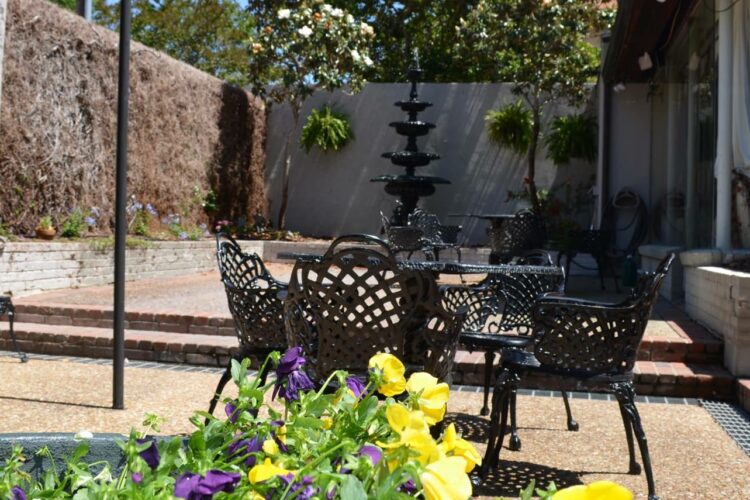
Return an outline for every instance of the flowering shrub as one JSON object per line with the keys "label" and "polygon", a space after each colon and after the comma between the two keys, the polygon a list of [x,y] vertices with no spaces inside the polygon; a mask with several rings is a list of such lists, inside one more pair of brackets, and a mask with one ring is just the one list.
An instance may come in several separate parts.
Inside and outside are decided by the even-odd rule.
{"label": "flowering shrub", "polygon": [[[156,439],[147,435],[158,430],[158,419],[148,416],[144,433],[132,431],[127,442],[121,443],[126,465],[116,478],[107,464],[98,474],[82,461],[89,448],[84,440],[65,465],[62,475],[49,470],[41,481],[35,482],[20,469],[24,459],[22,451],[16,448],[0,473],[0,497],[17,499],[46,497],[105,498],[171,498],[200,499],[223,498],[278,499],[340,498],[344,499],[421,497],[429,499],[467,499],[473,492],[468,473],[482,461],[473,446],[459,436],[453,424],[446,426],[438,440],[433,426],[443,421],[449,393],[448,386],[426,373],[414,373],[407,381],[403,364],[391,354],[378,354],[371,359],[368,382],[342,371],[334,372],[317,391],[304,370],[305,361],[299,348],[292,348],[282,356],[275,352],[264,362],[275,367],[276,379],[261,386],[260,377],[248,377],[248,360],[232,363],[231,375],[238,388],[238,398],[225,401],[226,418],[215,418],[199,411],[190,419],[197,428],[188,438]],[[381,405],[376,395],[388,396]],[[273,403],[265,401],[270,390]]]}

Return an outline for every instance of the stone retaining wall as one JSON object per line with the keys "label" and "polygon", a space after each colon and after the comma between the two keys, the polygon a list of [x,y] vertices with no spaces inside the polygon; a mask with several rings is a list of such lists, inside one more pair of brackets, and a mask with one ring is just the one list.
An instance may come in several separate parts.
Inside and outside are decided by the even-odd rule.
{"label": "stone retaining wall", "polygon": [[[90,242],[64,243],[60,242],[38,243],[7,243],[0,250],[0,294],[26,295],[42,291],[66,288],[107,284],[113,281],[114,269],[113,250],[96,250]],[[127,250],[126,260],[127,264],[126,275],[127,280],[173,276],[216,270],[215,245],[213,240],[191,242],[177,241],[151,242],[148,248],[135,248]],[[243,242],[243,248],[262,253],[262,242]]]}
{"label": "stone retaining wall", "polygon": [[724,341],[724,364],[730,372],[737,376],[750,376],[750,274],[738,272],[719,267],[708,266],[692,267],[683,261],[685,267],[685,310],[691,317],[704,326],[721,335]]}

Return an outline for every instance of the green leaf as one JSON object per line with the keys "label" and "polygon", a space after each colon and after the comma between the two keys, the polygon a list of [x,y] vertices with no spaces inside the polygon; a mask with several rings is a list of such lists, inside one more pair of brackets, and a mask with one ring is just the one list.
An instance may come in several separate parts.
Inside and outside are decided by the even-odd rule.
{"label": "green leaf", "polygon": [[307,119],[305,124],[302,129],[300,141],[302,145],[308,153],[315,145],[325,152],[331,150],[337,151],[354,138],[347,117],[342,114],[334,112],[329,106],[325,105],[319,109],[313,109]]}
{"label": "green leaf", "polygon": [[360,500],[367,497],[367,494],[364,489],[363,485],[359,479],[352,475],[348,475],[343,479],[340,495],[341,500]]}
{"label": "green leaf", "polygon": [[525,154],[531,145],[533,120],[531,110],[526,107],[522,102],[519,101],[495,111],[489,111],[486,116],[488,133],[490,140],[519,154]]}

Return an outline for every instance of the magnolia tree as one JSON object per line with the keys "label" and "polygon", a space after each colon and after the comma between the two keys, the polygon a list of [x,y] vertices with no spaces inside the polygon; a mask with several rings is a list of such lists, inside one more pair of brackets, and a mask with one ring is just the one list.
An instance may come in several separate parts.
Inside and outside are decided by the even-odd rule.
{"label": "magnolia tree", "polygon": [[527,174],[525,181],[528,196],[535,210],[539,211],[539,201],[534,179],[537,147],[539,143],[543,110],[549,103],[562,100],[572,105],[580,105],[586,97],[585,83],[593,81],[598,71],[599,50],[586,41],[611,17],[611,12],[600,8],[600,2],[589,0],[481,0],[459,24],[460,50],[470,51],[473,57],[486,63],[475,67],[479,78],[512,83],[514,93],[522,98],[527,110],[511,110],[495,119],[503,118],[517,126],[509,127],[509,137],[495,137],[499,142],[527,155]]}
{"label": "magnolia tree", "polygon": [[368,54],[375,30],[367,23],[358,21],[346,11],[321,1],[303,0],[295,3],[293,8],[269,8],[269,4],[287,3],[258,0],[249,0],[249,9],[256,19],[256,25],[252,32],[250,51],[251,58],[250,75],[254,93],[264,99],[268,105],[275,103],[287,103],[292,115],[293,128],[288,133],[284,148],[285,163],[282,180],[282,197],[278,217],[278,228],[284,228],[288,202],[291,161],[290,142],[299,127],[301,109],[305,100],[317,90],[332,91],[343,87],[353,92],[359,91],[364,83],[364,76],[372,62]]}

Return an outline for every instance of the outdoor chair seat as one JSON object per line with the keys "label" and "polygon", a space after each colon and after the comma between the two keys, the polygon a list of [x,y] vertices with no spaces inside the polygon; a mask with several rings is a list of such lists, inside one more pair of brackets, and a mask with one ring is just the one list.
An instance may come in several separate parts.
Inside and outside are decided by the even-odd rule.
{"label": "outdoor chair seat", "polygon": [[492,225],[488,230],[491,250],[490,263],[507,263],[527,253],[544,247],[547,241],[547,234],[543,219],[532,211],[528,209],[524,209],[517,212],[511,217],[506,217]]}
{"label": "outdoor chair seat", "polygon": [[568,297],[553,296],[540,298],[533,307],[533,324],[532,328],[533,352],[513,349],[504,350],[498,370],[493,398],[487,449],[480,474],[485,478],[490,468],[497,467],[504,439],[513,397],[522,378],[527,373],[542,372],[553,378],[556,384],[575,382],[577,388],[604,388],[615,395],[623,422],[629,453],[629,474],[640,474],[641,468],[635,457],[633,433],[638,443],[648,486],[648,499],[657,499],[646,437],[635,402],[633,372],[639,347],[662,281],[667,274],[674,259],[674,254],[668,254],[654,273],[645,273],[640,277],[632,295],[620,303],[607,305]]}
{"label": "outdoor chair seat", "polygon": [[[285,351],[287,347],[283,316],[283,296],[288,284],[275,279],[269,272],[260,257],[254,253],[245,253],[232,237],[219,232],[216,236],[217,244],[217,258],[220,272],[239,343],[239,351],[231,357],[238,360],[255,356],[260,366],[270,353],[276,351]],[[231,359],[221,378],[207,412],[212,413],[225,386],[231,377]],[[267,371],[259,374],[260,378],[264,382]]]}
{"label": "outdoor chair seat", "polygon": [[458,237],[463,227],[456,225],[445,225],[441,223],[437,215],[426,212],[420,208],[416,208],[408,217],[408,226],[417,228],[422,231],[422,249],[429,260],[439,260],[439,254],[441,250],[452,249],[456,252],[458,261],[461,262],[461,252]]}
{"label": "outdoor chair seat", "polygon": [[528,347],[531,343],[531,338],[526,336],[507,334],[502,335],[478,331],[462,331],[460,338],[460,343],[465,346],[471,351],[478,350],[491,350],[494,352],[509,348],[522,349]]}

